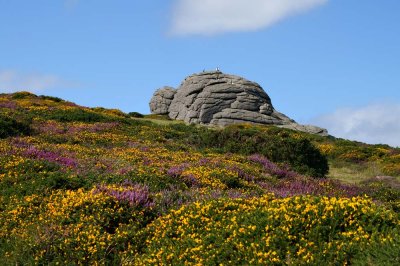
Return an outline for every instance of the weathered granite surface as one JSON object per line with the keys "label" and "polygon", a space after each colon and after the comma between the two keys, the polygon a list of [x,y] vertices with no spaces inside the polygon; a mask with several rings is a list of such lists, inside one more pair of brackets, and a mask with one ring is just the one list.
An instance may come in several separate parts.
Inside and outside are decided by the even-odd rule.
{"label": "weathered granite surface", "polygon": [[211,71],[194,74],[186,78],[176,90],[170,87],[164,87],[155,92],[150,102],[150,108],[152,113],[157,114],[168,114],[171,119],[182,120],[190,124],[200,124],[218,126],[223,126],[240,123],[269,124],[320,135],[327,135],[327,130],[314,126],[297,124],[294,120],[275,110],[269,97],[259,84],[245,79],[239,76],[226,74],[219,71]]}
{"label": "weathered granite surface", "polygon": [[153,114],[168,114],[168,110],[176,92],[175,88],[170,87],[166,86],[159,89],[154,93],[152,98],[149,104],[150,105],[150,109]]}

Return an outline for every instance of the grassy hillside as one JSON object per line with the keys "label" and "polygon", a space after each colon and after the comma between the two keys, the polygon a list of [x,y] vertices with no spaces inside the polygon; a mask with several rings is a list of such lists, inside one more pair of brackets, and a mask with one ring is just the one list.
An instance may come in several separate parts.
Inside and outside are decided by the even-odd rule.
{"label": "grassy hillside", "polygon": [[99,108],[87,108],[57,98],[21,92],[12,94],[0,94],[0,261],[2,265],[29,264],[121,264],[126,265],[179,264],[252,264],[338,264],[351,263],[361,265],[381,263],[400,264],[400,181],[400,150],[384,145],[370,145],[327,137],[320,137],[274,127],[241,125],[219,129],[191,126],[159,116],[142,116],[137,113],[126,114],[118,110]]}

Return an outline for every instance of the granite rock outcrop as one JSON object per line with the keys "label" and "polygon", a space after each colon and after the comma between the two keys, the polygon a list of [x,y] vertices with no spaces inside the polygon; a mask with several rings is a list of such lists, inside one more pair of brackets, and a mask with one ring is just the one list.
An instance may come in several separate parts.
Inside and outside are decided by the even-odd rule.
{"label": "granite rock outcrop", "polygon": [[168,114],[168,110],[171,103],[174,98],[176,91],[174,88],[166,86],[165,86],[155,91],[154,95],[153,93],[153,96],[149,104],[150,106],[151,112],[154,114]]}
{"label": "granite rock outcrop", "polygon": [[300,125],[285,115],[275,110],[273,106],[270,98],[260,85],[256,83],[235,75],[226,74],[219,71],[206,71],[188,76],[176,90],[170,87],[163,87],[155,92],[150,102],[150,109],[153,114],[167,114],[171,119],[182,120],[189,124],[199,124],[224,127],[223,126],[240,123],[268,124],[305,132],[322,135],[328,135],[325,129],[309,125]]}

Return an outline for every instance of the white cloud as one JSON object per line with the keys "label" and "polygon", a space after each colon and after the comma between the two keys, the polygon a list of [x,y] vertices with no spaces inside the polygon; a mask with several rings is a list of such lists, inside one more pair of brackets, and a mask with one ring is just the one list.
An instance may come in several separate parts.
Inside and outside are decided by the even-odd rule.
{"label": "white cloud", "polygon": [[4,70],[0,72],[0,92],[5,93],[9,93],[19,91],[29,91],[34,93],[39,92],[50,89],[65,87],[70,86],[74,85],[70,82],[65,81],[58,77],[54,75],[33,73],[33,74],[20,73],[16,71],[10,70]]}
{"label": "white cloud", "polygon": [[334,136],[374,144],[388,144],[392,146],[400,146],[400,104],[388,103],[377,103],[358,108],[342,108],[335,111],[334,113],[318,117],[311,122],[315,124],[327,128],[330,134]]}
{"label": "white cloud", "polygon": [[288,17],[294,15],[301,13],[328,2],[328,0],[176,0],[173,10],[171,33],[179,35],[192,34],[211,35],[226,32],[256,30],[268,27],[275,23]]}

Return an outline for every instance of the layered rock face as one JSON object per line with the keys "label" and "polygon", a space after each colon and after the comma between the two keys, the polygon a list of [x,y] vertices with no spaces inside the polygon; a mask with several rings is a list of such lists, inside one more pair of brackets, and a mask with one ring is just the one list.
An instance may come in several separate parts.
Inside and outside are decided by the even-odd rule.
{"label": "layered rock face", "polygon": [[238,76],[226,74],[219,71],[211,71],[191,75],[184,80],[177,90],[170,87],[163,87],[155,92],[150,102],[150,108],[152,113],[157,114],[168,114],[171,119],[182,120],[190,124],[200,124],[218,126],[223,126],[240,123],[269,124],[320,135],[327,135],[327,130],[318,127],[298,124],[293,120],[275,110],[269,97],[259,84],[250,81]]}
{"label": "layered rock face", "polygon": [[175,89],[171,87],[166,86],[164,87],[159,89],[154,93],[152,98],[149,104],[150,106],[151,112],[157,114],[168,114],[168,110],[171,103],[174,98],[176,91]]}

